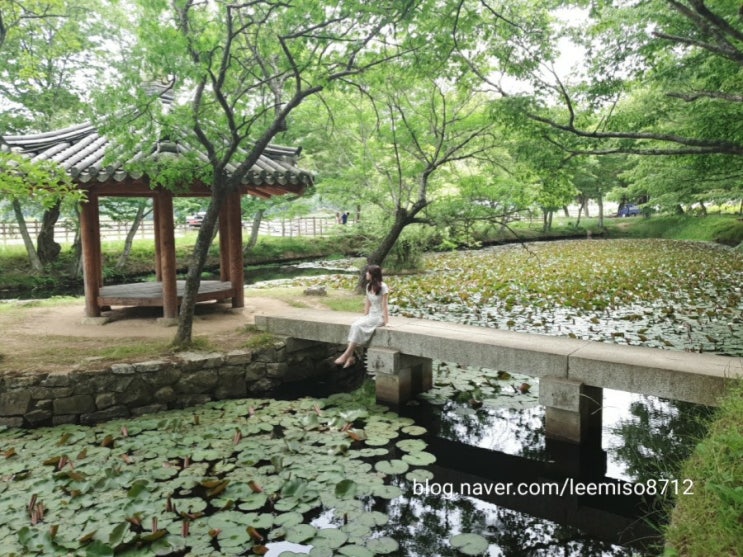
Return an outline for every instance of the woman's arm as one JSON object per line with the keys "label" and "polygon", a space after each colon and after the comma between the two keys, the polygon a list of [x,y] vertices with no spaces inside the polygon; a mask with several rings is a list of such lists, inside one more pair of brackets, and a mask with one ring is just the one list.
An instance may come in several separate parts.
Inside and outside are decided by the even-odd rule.
{"label": "woman's arm", "polygon": [[384,295],[383,293],[382,304],[383,312],[384,326],[388,325],[389,321],[388,295],[386,292]]}
{"label": "woman's arm", "polygon": [[365,297],[364,314],[364,315],[368,315],[371,307],[371,304],[369,298],[367,297],[369,296]]}

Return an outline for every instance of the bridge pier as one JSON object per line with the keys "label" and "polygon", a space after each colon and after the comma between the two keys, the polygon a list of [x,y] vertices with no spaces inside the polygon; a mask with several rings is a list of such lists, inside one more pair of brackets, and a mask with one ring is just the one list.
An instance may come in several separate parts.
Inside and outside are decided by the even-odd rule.
{"label": "bridge pier", "polygon": [[581,382],[561,377],[545,376],[540,378],[539,389],[539,395],[540,403],[545,406],[545,434],[547,438],[572,443],[597,447],[601,447],[603,389],[599,387],[588,386]]}
{"label": "bridge pier", "polygon": [[433,385],[432,370],[432,359],[407,355],[395,350],[380,348],[368,348],[367,353],[367,369],[374,372],[376,376],[376,397],[378,402],[397,406],[403,404],[420,393],[431,389]]}

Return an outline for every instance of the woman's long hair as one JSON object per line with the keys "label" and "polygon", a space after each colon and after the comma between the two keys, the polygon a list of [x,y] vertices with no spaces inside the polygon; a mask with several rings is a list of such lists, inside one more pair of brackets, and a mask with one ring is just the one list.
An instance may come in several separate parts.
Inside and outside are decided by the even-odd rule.
{"label": "woman's long hair", "polygon": [[383,280],[381,267],[377,265],[369,265],[366,270],[369,274],[371,279],[367,286],[367,291],[372,291],[375,295],[379,295],[382,285]]}

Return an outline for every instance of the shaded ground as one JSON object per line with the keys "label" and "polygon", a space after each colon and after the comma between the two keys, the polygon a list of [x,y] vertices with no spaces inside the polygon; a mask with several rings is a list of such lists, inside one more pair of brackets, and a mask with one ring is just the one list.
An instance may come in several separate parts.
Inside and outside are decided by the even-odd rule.
{"label": "shaded ground", "polygon": [[[144,360],[143,356],[156,357],[169,352],[168,346],[175,336],[176,329],[158,324],[157,319],[162,316],[162,308],[117,308],[104,314],[112,319],[104,325],[83,325],[84,303],[81,297],[79,304],[75,301],[49,306],[34,307],[32,303],[0,312],[0,329],[2,336],[0,347],[0,373],[28,371],[58,372],[95,367],[110,361]],[[229,304],[206,303],[197,305],[193,333],[201,349],[225,351],[245,346],[253,333],[249,328],[257,314],[268,314],[289,306],[303,305],[320,308],[324,305],[315,298],[305,297],[299,303],[266,297],[251,297],[246,299],[246,307],[241,310],[233,310]]]}

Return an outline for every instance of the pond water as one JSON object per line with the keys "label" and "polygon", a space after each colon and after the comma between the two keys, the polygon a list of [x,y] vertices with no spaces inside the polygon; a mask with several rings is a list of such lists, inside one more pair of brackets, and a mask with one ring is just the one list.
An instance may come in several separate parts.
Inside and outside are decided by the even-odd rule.
{"label": "pond water", "polygon": [[[0,432],[0,507],[4,512],[0,545],[8,555],[47,555],[66,551],[75,555],[226,555],[399,556],[521,555],[642,556],[658,554],[656,525],[664,522],[664,498],[637,494],[662,479],[678,490],[688,489],[675,468],[704,433],[705,407],[604,390],[602,448],[585,451],[545,440],[542,409],[537,403],[539,383],[530,378],[436,362],[435,389],[395,413],[375,404],[372,381],[353,393],[328,395],[313,385],[310,399],[223,401],[194,409],[97,426]],[[741,355],[743,256],[729,250],[678,242],[593,241],[432,255],[425,275],[390,277],[392,313],[671,349],[693,349]],[[353,288],[356,276],[336,273],[301,279],[296,285]],[[576,482],[611,487],[623,495],[581,496],[572,494]],[[495,491],[519,483],[536,492],[571,485],[562,495],[514,495]]]}

